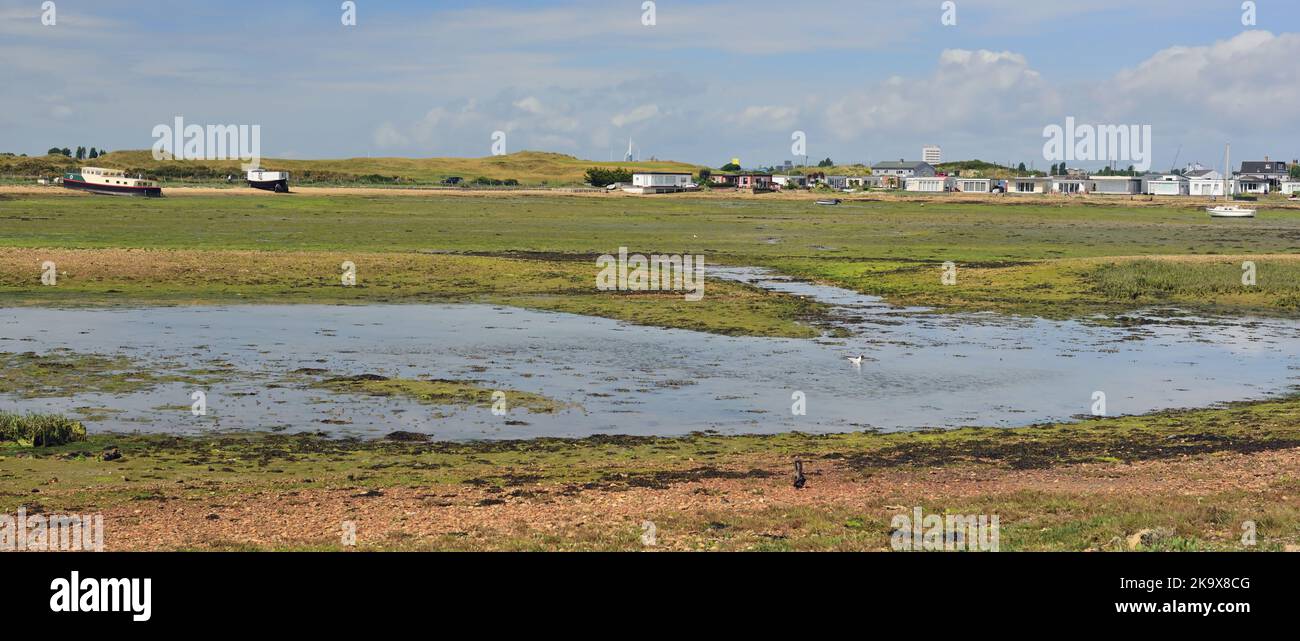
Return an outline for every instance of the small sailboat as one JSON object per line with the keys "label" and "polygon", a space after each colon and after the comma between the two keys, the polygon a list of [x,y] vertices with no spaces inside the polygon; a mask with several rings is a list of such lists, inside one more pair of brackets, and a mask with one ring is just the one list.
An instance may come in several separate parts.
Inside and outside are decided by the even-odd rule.
{"label": "small sailboat", "polygon": [[1211,217],[1222,218],[1253,218],[1256,214],[1256,210],[1252,208],[1247,208],[1235,205],[1220,205],[1222,206],[1206,207]]}
{"label": "small sailboat", "polygon": [[[1256,214],[1256,209],[1232,205],[1207,206],[1207,211],[1211,217],[1222,218],[1253,218]],[[1225,145],[1225,157],[1223,187],[1223,195],[1226,200],[1231,197],[1230,178],[1231,173],[1230,156],[1230,145]]]}

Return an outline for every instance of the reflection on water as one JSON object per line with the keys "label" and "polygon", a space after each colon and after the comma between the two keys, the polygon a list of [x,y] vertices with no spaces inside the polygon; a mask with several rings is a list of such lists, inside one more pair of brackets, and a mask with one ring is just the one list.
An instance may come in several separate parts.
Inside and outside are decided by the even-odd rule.
{"label": "reflection on water", "polygon": [[[714,269],[709,278],[728,277],[837,304],[841,321],[856,333],[852,338],[808,340],[730,337],[637,326],[596,318],[481,305],[253,306],[92,310],[24,308],[0,310],[0,351],[41,353],[61,347],[84,353],[123,354],[165,373],[229,364],[238,373],[206,388],[209,416],[193,417],[188,410],[192,387],[174,383],[127,395],[82,394],[73,398],[3,399],[2,408],[76,413],[76,407],[119,410],[89,420],[90,430],[192,432],[212,429],[314,431],[371,437],[397,430],[420,431],[442,439],[520,438],[608,433],[677,435],[707,429],[724,433],[839,432],[873,428],[891,430],[968,425],[1017,426],[1089,413],[1093,391],[1105,391],[1111,416],[1261,397],[1284,391],[1296,382],[1300,324],[1286,320],[1239,319],[1200,324],[1152,324],[1130,329],[987,315],[934,315],[896,308],[853,292],[770,278],[753,269]],[[583,407],[552,415],[519,413],[499,418],[486,409],[437,407],[402,399],[343,395],[308,388],[290,373],[303,367],[327,370],[333,375],[363,374],[474,380],[487,387],[535,392]],[[792,416],[794,392],[807,396],[807,415]],[[858,369],[846,359],[859,353],[868,357]]]}

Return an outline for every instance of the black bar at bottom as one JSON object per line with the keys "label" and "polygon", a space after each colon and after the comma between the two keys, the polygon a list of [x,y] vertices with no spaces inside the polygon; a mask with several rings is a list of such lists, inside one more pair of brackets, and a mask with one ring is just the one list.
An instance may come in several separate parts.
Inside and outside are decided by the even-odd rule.
{"label": "black bar at bottom", "polygon": [[[225,627],[272,620],[289,627],[300,621],[366,619],[380,613],[386,626],[400,623],[427,624],[429,619],[503,622],[533,614],[598,610],[604,615],[644,616],[649,608],[658,622],[698,614],[699,609],[742,608],[753,613],[787,606],[868,619],[931,618],[940,613],[947,622],[972,617],[984,623],[1071,619],[1185,626],[1281,621],[1295,609],[1292,576],[1300,562],[1300,555],[1276,553],[1189,554],[1123,553],[1032,553],[726,554],[198,553],[0,554],[6,580],[0,581],[0,600],[13,615],[5,620],[8,631],[27,623],[48,631],[88,625],[98,630],[146,628],[194,631],[195,621],[220,620]],[[52,603],[66,582],[70,591],[59,604],[70,601],[73,572],[78,579],[149,579],[148,620],[143,622],[143,594],[112,612],[52,611]],[[108,587],[120,596],[121,582]]]}

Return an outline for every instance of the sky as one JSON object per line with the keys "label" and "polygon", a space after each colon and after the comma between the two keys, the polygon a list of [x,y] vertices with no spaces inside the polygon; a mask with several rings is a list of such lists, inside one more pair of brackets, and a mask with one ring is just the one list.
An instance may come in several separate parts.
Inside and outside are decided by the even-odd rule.
{"label": "sky", "polygon": [[150,149],[154,127],[182,116],[186,123],[260,125],[262,156],[300,158],[486,156],[492,152],[493,132],[505,132],[506,151],[542,150],[596,160],[621,159],[631,138],[638,156],[720,166],[735,156],[750,168],[793,160],[792,135],[802,131],[811,161],[829,157],[841,164],[919,158],[923,144],[941,145],[945,160],[980,159],[1046,168],[1044,128],[1053,124],[1150,125],[1153,166],[1222,165],[1224,143],[1232,142],[1233,160],[1300,158],[1300,1],[1256,0],[1252,25],[1241,0],[951,0],[871,0],[802,2],[657,0],[650,21],[645,0],[477,1],[355,0],[356,25],[343,25],[342,0],[243,1],[54,0],[54,25],[42,25],[42,0],[0,0],[0,151],[42,155],[50,146]]}

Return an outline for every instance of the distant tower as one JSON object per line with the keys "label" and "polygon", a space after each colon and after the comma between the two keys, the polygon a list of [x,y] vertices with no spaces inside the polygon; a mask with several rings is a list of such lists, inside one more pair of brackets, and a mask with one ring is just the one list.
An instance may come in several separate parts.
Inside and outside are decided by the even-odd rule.
{"label": "distant tower", "polygon": [[936,145],[927,145],[922,147],[922,161],[931,165],[938,165],[941,161],[941,148]]}
{"label": "distant tower", "polygon": [[628,149],[625,156],[625,162],[633,162],[633,142],[631,138],[629,138],[629,144]]}

